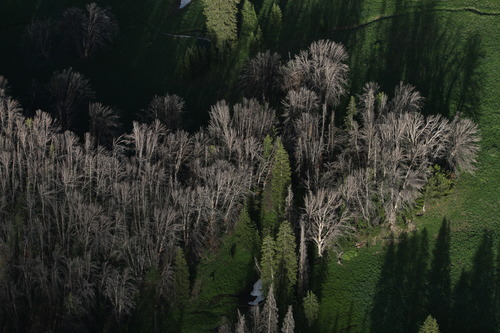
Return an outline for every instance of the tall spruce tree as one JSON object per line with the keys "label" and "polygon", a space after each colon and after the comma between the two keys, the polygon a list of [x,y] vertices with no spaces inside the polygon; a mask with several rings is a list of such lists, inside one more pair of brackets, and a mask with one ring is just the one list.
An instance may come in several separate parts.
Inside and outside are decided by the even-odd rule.
{"label": "tall spruce tree", "polygon": [[262,209],[261,211],[263,234],[275,234],[280,221],[282,220],[285,212],[285,202],[288,192],[288,187],[291,183],[291,173],[289,157],[279,137],[275,140],[275,146],[270,179],[264,187],[262,199]]}
{"label": "tall spruce tree", "polygon": [[297,280],[298,261],[296,251],[296,242],[294,233],[290,224],[288,221],[284,221],[280,226],[276,243],[278,271],[278,301],[282,304],[289,300],[293,293],[293,290],[296,284]]}
{"label": "tall spruce tree", "polygon": [[311,291],[308,291],[306,295],[303,300],[303,305],[304,313],[308,322],[309,327],[311,327],[316,321],[318,316],[319,310],[319,304],[317,296]]}
{"label": "tall spruce tree", "polygon": [[241,22],[240,37],[247,38],[252,37],[255,35],[258,25],[258,21],[256,12],[253,3],[249,0],[244,0],[241,12]]}
{"label": "tall spruce tree", "polygon": [[258,248],[259,242],[259,238],[257,230],[255,225],[252,221],[249,215],[247,205],[244,205],[241,210],[239,218],[235,225],[235,234],[238,238],[239,244],[243,246],[247,250],[253,253]]}
{"label": "tall spruce tree", "polygon": [[419,333],[438,333],[440,332],[438,324],[436,320],[430,315],[429,315],[424,322],[420,328],[418,332]]}
{"label": "tall spruce tree", "polygon": [[261,260],[260,264],[261,272],[261,278],[263,285],[263,290],[267,290],[271,285],[275,279],[278,269],[278,264],[276,258],[276,243],[272,237],[268,235],[263,240],[261,251]]}

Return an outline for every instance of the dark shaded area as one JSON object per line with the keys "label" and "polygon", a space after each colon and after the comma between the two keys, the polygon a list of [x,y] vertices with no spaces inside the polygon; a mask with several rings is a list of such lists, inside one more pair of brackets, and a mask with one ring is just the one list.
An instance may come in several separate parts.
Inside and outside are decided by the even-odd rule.
{"label": "dark shaded area", "polygon": [[353,0],[323,1],[316,0],[312,1],[288,1],[286,5],[282,8],[284,17],[282,32],[279,49],[285,59],[286,52],[297,52],[312,42],[319,39],[331,39],[344,44],[349,51],[353,48],[355,44],[363,42],[359,35],[342,33],[332,35],[330,32],[338,27],[355,26],[361,23],[361,17],[363,4],[364,0]]}
{"label": "dark shaded area", "polygon": [[450,276],[450,223],[444,218],[430,259],[428,245],[429,241],[426,230],[403,236],[397,240],[392,240],[387,251],[377,286],[372,310],[370,314],[371,320],[370,332],[416,332],[429,313],[437,320],[441,332],[498,332],[498,293],[495,281],[498,277],[495,272],[494,241],[486,229],[481,242],[476,252],[471,270],[462,272],[460,279],[452,291]]}
{"label": "dark shaded area", "polygon": [[429,278],[429,287],[428,310],[438,322],[442,331],[448,331],[450,322],[451,298],[451,281],[450,272],[451,268],[450,251],[450,228],[449,223],[445,218],[443,220],[432,255],[433,259],[431,264]]}
{"label": "dark shaded area", "polygon": [[414,332],[418,329],[418,325],[425,319],[426,303],[425,287],[427,283],[426,273],[428,265],[428,238],[427,231],[415,232],[410,235],[404,235],[398,240],[391,240],[381,272],[381,277],[378,283],[374,301],[374,305],[371,315],[371,332]]}
{"label": "dark shaded area", "polygon": [[478,69],[483,53],[479,34],[464,34],[464,30],[452,22],[452,14],[445,15],[436,10],[437,2],[429,2],[425,4],[410,7],[405,0],[397,0],[394,16],[389,24],[379,24],[376,41],[368,61],[369,67],[363,82],[375,81],[380,83],[383,90],[389,92],[401,81],[415,85],[417,89],[426,99],[426,113],[450,116],[457,112],[461,112],[470,117],[477,118],[481,93],[481,74]]}
{"label": "dark shaded area", "polygon": [[496,318],[498,310],[495,303],[495,297],[498,297],[498,292],[495,294],[495,270],[493,246],[494,246],[492,235],[485,230],[481,243],[475,254],[472,271],[463,271],[459,280],[453,292],[453,298],[451,332],[498,332],[498,323]]}

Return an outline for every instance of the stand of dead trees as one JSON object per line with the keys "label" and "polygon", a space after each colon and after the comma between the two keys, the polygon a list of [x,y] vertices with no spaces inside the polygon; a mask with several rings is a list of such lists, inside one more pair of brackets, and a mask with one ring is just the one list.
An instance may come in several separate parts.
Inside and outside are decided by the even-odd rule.
{"label": "stand of dead trees", "polygon": [[84,10],[76,7],[71,7],[64,10],[60,18],[42,18],[34,19],[26,28],[24,36],[27,45],[35,56],[48,60],[61,45],[70,50],[80,59],[89,59],[93,57],[100,51],[109,46],[119,33],[119,29],[118,24],[108,8],[102,8],[95,3],[91,3],[86,5]]}
{"label": "stand of dead trees", "polygon": [[[14,331],[42,327],[56,328],[89,317],[97,303],[102,305],[119,322],[132,312],[142,279],[149,270],[160,271],[162,284],[157,289],[164,302],[171,300],[174,266],[175,248],[182,246],[191,260],[198,258],[206,249],[216,247],[224,233],[232,229],[244,201],[266,167],[261,155],[263,138],[273,125],[260,121],[248,122],[254,112],[271,110],[252,99],[234,107],[238,115],[217,127],[191,135],[181,130],[170,131],[158,119],[149,124],[134,123],[132,133],[113,138],[110,150],[95,142],[97,136],[103,140],[102,131],[115,127],[117,119],[111,109],[96,103],[90,103],[92,135],[87,133],[82,140],[70,131],[63,132],[50,115],[39,110],[33,118],[24,118],[20,104],[6,94],[6,82],[2,77],[2,94],[0,102],[0,211],[2,222],[0,233],[0,253],[2,289],[0,296],[4,306],[1,311],[2,323]],[[225,104],[212,110],[212,124],[223,120]],[[245,137],[244,141],[232,142],[232,131],[236,137]],[[30,315],[30,325],[20,319],[26,314]]]}
{"label": "stand of dead trees", "polygon": [[[10,331],[38,330],[42,327],[48,330],[80,324],[104,311],[119,325],[132,313],[145,276],[151,271],[158,272],[161,280],[156,287],[157,301],[173,306],[186,303],[175,298],[175,255],[181,247],[189,263],[195,263],[205,251],[216,249],[224,234],[231,231],[247,198],[253,195],[258,203],[263,188],[270,188],[269,193],[281,193],[276,202],[281,213],[297,231],[299,252],[297,291],[307,291],[307,244],[315,246],[320,257],[342,237],[355,231],[359,221],[386,225],[394,231],[400,211],[413,205],[424,189],[435,163],[455,173],[473,170],[478,147],[477,125],[458,115],[451,120],[438,116],[424,117],[420,112],[424,99],[410,86],[402,84],[396,87],[392,99],[380,91],[375,83],[368,83],[361,94],[351,100],[346,124],[335,124],[334,111],[345,97],[348,68],[345,63],[347,55],[342,45],[329,41],[318,41],[282,65],[277,55],[267,52],[250,61],[242,78],[246,87],[253,87],[252,95],[266,99],[266,89],[283,89],[281,120],[267,102],[248,98],[233,106],[222,100],[212,107],[208,127],[192,134],[183,131],[181,123],[184,101],[175,95],[156,96],[146,111],[147,124],[134,122],[131,133],[118,136],[119,119],[115,110],[89,100],[93,95],[88,82],[69,70],[55,74],[50,84],[57,120],[39,110],[33,118],[24,118],[20,104],[10,97],[6,80],[0,76],[0,268],[0,322]],[[272,189],[273,162],[277,153],[270,138],[280,142],[280,154],[289,156],[295,183],[288,191]],[[294,325],[291,307],[284,323],[273,318],[276,306],[268,299],[262,315],[254,314],[256,331],[293,331]],[[91,132],[79,137],[66,129],[72,126],[72,107],[89,108]],[[110,38],[106,37],[90,47],[86,41],[79,44],[82,57],[89,57]],[[246,332],[245,318],[240,315],[237,331]],[[107,17],[103,12],[96,14],[96,24]],[[65,17],[82,15],[76,11],[67,11]],[[291,199],[298,193],[304,193],[303,198]],[[277,304],[284,309],[290,304]]]}

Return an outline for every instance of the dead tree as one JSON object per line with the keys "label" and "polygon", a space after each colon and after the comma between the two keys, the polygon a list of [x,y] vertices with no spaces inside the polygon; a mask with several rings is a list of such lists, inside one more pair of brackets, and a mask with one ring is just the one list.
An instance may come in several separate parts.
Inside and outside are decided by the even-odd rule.
{"label": "dead tree", "polygon": [[283,78],[283,87],[285,91],[296,90],[305,87],[316,92],[321,97],[321,101],[331,107],[337,106],[345,92],[345,88],[347,81],[348,66],[345,63],[347,59],[347,53],[343,45],[327,40],[321,40],[312,43],[308,49],[300,52],[282,68]]}
{"label": "dead tree", "polygon": [[303,218],[306,227],[308,239],[312,240],[316,246],[320,257],[323,255],[328,247],[333,245],[339,238],[348,234],[352,231],[352,227],[348,223],[350,217],[348,212],[344,207],[344,202],[339,191],[328,189],[320,188],[315,192],[309,192],[305,197]]}
{"label": "dead tree", "polygon": [[261,99],[261,101],[266,101],[272,96],[278,93],[280,84],[279,79],[279,70],[281,63],[281,58],[279,54],[266,50],[268,51],[256,53],[258,55],[247,61],[239,78],[240,83],[247,95],[247,96]]}
{"label": "dead tree", "polygon": [[478,126],[471,120],[458,115],[450,122],[449,137],[446,149],[446,161],[450,168],[457,174],[460,172],[474,172],[476,160],[479,149],[479,144],[480,138],[478,134]]}
{"label": "dead tree", "polygon": [[62,28],[66,36],[66,41],[72,44],[77,55],[83,59],[88,59],[95,55],[98,51],[102,50],[110,44],[119,32],[118,24],[111,14],[109,9],[104,9],[93,3],[86,5],[86,11],[76,8],[69,8],[64,11],[62,17]]}
{"label": "dead tree", "polygon": [[110,147],[112,143],[113,138],[117,136],[120,125],[119,116],[115,110],[109,107],[105,106],[100,103],[89,103],[90,128],[89,128],[91,135],[95,138],[97,145],[104,145]]}
{"label": "dead tree", "polygon": [[81,117],[83,110],[87,108],[87,103],[94,98],[94,93],[88,80],[81,74],[72,70],[72,68],[69,68],[60,72],[55,72],[52,76],[49,83],[48,88],[51,97],[52,107],[54,114],[58,119],[63,129],[75,129],[75,121]]}
{"label": "dead tree", "polygon": [[145,111],[145,117],[146,121],[151,122],[157,119],[161,121],[168,129],[173,131],[177,130],[181,128],[182,120],[182,115],[184,111],[185,104],[184,100],[180,97],[174,94],[166,94],[162,96],[155,96],[148,106],[148,107]]}
{"label": "dead tree", "polygon": [[27,26],[25,34],[27,40],[31,47],[31,48],[36,55],[44,59],[49,59],[52,49],[53,37],[54,22],[49,18],[47,19],[42,19],[34,20]]}

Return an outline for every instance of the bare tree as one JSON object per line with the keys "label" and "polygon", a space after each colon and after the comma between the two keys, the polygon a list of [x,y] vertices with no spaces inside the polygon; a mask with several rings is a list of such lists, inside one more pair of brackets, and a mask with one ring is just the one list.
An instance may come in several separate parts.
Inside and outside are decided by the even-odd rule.
{"label": "bare tree", "polygon": [[319,116],[314,114],[303,113],[300,118],[295,121],[294,126],[294,130],[297,136],[295,140],[296,141],[294,155],[296,162],[296,170],[304,180],[305,186],[312,189],[316,186],[320,178],[319,176],[323,166],[323,154],[326,148],[324,140],[324,136],[321,130],[320,122],[321,120]]}
{"label": "bare tree", "polygon": [[268,99],[279,92],[279,70],[281,63],[281,58],[279,54],[268,50],[264,52],[260,52],[254,57],[246,62],[242,73],[239,78],[240,83],[249,96],[261,99],[263,101]]}
{"label": "bare tree", "polygon": [[131,271],[127,268],[121,271],[109,266],[104,268],[103,275],[102,285],[104,292],[104,294],[113,306],[113,311],[118,321],[119,321],[135,307],[134,298],[138,290]]}
{"label": "bare tree", "polygon": [[97,144],[101,144],[105,145],[109,147],[112,143],[112,139],[117,135],[120,125],[119,116],[115,110],[109,107],[105,106],[100,103],[89,103],[90,129],[89,127],[90,132],[95,139]]}
{"label": "bare tree", "polygon": [[210,117],[208,128],[208,132],[218,145],[224,148],[224,155],[230,160],[235,150],[238,139],[236,130],[231,125],[230,107],[225,101],[220,101],[214,106],[212,106],[209,113]]}
{"label": "bare tree", "polygon": [[68,8],[63,13],[62,25],[68,42],[72,42],[76,52],[81,59],[88,59],[95,55],[95,53],[107,47],[117,35],[119,30],[117,22],[110,13],[108,9],[104,9],[93,3],[86,5],[86,12],[78,8]]}
{"label": "bare tree", "polygon": [[86,6],[87,14],[87,19],[84,26],[83,50],[84,48],[83,58],[89,58],[102,49],[108,46],[116,36],[119,30],[117,22],[110,13],[108,9],[101,8],[95,3],[91,3]]}
{"label": "bare tree", "polygon": [[272,284],[271,284],[263,309],[261,316],[259,331],[261,333],[278,333],[279,328],[278,327],[278,310],[274,294],[274,288]]}
{"label": "bare tree", "polygon": [[294,333],[295,327],[295,322],[293,316],[293,310],[291,304],[288,308],[287,314],[286,315],[283,321],[283,323],[281,331],[283,333]]}
{"label": "bare tree", "polygon": [[55,72],[52,76],[49,82],[48,88],[51,95],[52,106],[54,113],[58,118],[63,129],[74,129],[75,125],[75,120],[80,116],[83,109],[87,107],[87,103],[94,98],[94,93],[88,80],[81,74],[72,70],[72,68],[69,68],[60,72]]}
{"label": "bare tree", "polygon": [[235,328],[235,333],[248,333],[248,328],[246,324],[245,315],[240,313],[239,309],[238,312],[238,320],[237,324]]}
{"label": "bare tree", "polygon": [[64,10],[62,14],[61,29],[64,35],[65,41],[68,45],[72,45],[74,51],[79,57],[83,57],[84,51],[83,47],[84,29],[86,19],[84,11],[79,8],[72,7]]}
{"label": "bare tree", "polygon": [[182,115],[184,111],[185,104],[184,100],[180,97],[174,94],[166,94],[162,96],[155,96],[148,106],[148,107],[145,111],[145,116],[146,120],[150,122],[156,119],[160,120],[168,129],[172,130],[176,130],[181,128],[182,119]]}
{"label": "bare tree", "polygon": [[303,218],[307,229],[308,238],[315,243],[320,257],[323,255],[327,247],[332,245],[341,237],[346,235],[351,232],[352,228],[348,223],[349,217],[347,210],[343,206],[344,204],[339,191],[329,189],[320,188],[315,193],[309,192],[305,198]]}
{"label": "bare tree", "polygon": [[242,103],[235,104],[233,108],[232,124],[238,135],[244,138],[253,137],[260,141],[262,141],[266,135],[270,134],[275,124],[275,111],[269,107],[268,103],[261,104],[255,99],[243,99]]}
{"label": "bare tree", "polygon": [[282,103],[284,110],[283,118],[285,126],[290,125],[304,113],[312,113],[319,110],[319,98],[315,92],[308,89],[304,87],[301,87],[297,90],[289,90],[287,94]]}
{"label": "bare tree", "polygon": [[446,160],[451,169],[457,174],[460,172],[471,172],[475,170],[476,159],[479,149],[479,144],[480,138],[478,134],[478,127],[472,120],[456,115],[450,124],[449,137],[447,147]]}
{"label": "bare tree", "polygon": [[307,258],[306,231],[306,227],[305,220],[301,218],[299,221],[300,230],[299,247],[299,254],[298,277],[298,294],[301,295],[307,290],[309,277],[309,270]]}
{"label": "bare tree", "polygon": [[54,22],[49,18],[47,19],[40,19],[34,20],[27,26],[25,34],[28,41],[32,49],[36,55],[41,57],[45,59],[49,59],[52,50],[53,34]]}
{"label": "bare tree", "polygon": [[337,106],[345,91],[347,80],[348,67],[345,63],[347,59],[347,53],[343,45],[327,40],[321,40],[312,43],[307,50],[302,51],[286,64],[282,69],[285,90],[297,90],[303,87],[313,90],[321,96],[323,102],[332,107]]}
{"label": "bare tree", "polygon": [[0,98],[5,98],[8,94],[9,86],[8,81],[4,76],[0,75]]}

